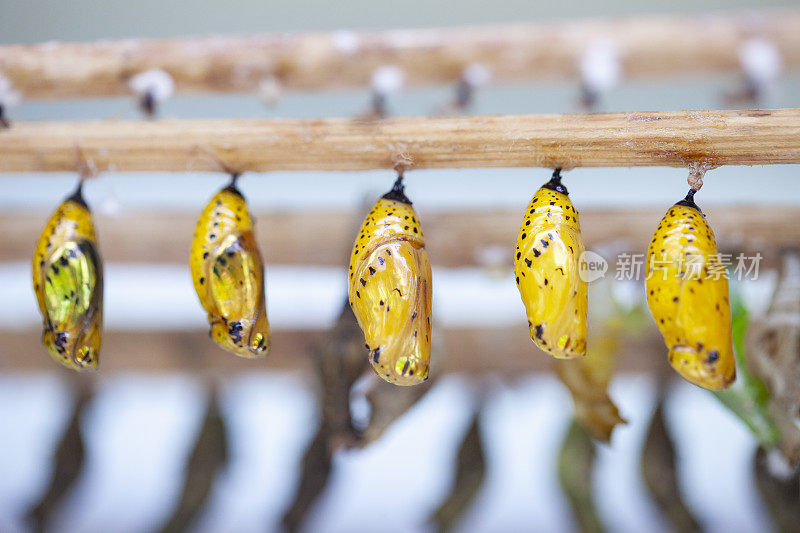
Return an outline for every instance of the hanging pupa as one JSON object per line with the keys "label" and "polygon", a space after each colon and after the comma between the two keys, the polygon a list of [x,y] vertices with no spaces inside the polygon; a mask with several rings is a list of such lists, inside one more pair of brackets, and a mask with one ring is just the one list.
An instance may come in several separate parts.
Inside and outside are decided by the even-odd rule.
{"label": "hanging pupa", "polygon": [[420,225],[410,200],[404,194],[403,177],[401,173],[390,191],[378,200],[363,222],[352,253],[349,269],[349,301],[365,337],[371,365],[376,374],[386,381],[398,385],[416,385],[428,379],[430,359],[431,309],[431,270]]}
{"label": "hanging pupa", "polygon": [[586,281],[580,277],[579,265],[584,249],[577,212],[570,201],[566,187],[561,182],[560,169],[556,169],[551,180],[543,185],[534,195],[528,206],[520,229],[515,252],[515,279],[527,312],[531,339],[544,351],[557,358],[566,359],[584,356],[586,351],[588,289]]}
{"label": "hanging pupa", "polygon": [[83,197],[81,180],[76,191],[63,201],[47,222],[35,249],[32,267],[32,277],[34,290],[43,320],[43,331],[42,342],[54,359],[68,368],[76,370],[96,369],[98,365],[101,342],[103,315],[103,267],[97,248],[95,232],[91,213]]}
{"label": "hanging pupa", "polygon": [[265,356],[270,348],[270,334],[266,311],[264,266],[254,235],[253,222],[243,196],[236,186],[237,174],[233,174],[231,183],[213,196],[203,211],[197,224],[191,249],[190,266],[195,290],[208,316],[210,335],[220,347],[237,355],[248,358]]}
{"label": "hanging pupa", "polygon": [[718,252],[714,235],[703,214],[694,201],[695,190],[691,188],[686,197],[671,207],[660,222],[649,245],[646,287],[648,305],[669,350],[668,358],[673,368],[689,382],[710,390],[721,390],[730,386],[735,379],[735,360],[732,345],[730,308],[727,277]]}

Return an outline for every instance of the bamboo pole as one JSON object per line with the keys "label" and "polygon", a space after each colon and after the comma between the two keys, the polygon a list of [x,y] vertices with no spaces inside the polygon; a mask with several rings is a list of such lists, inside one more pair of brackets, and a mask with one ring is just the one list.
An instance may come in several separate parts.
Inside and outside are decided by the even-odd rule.
{"label": "bamboo pole", "polygon": [[101,169],[125,171],[220,171],[219,160],[241,171],[308,170],[363,170],[391,168],[400,153],[411,162],[410,168],[562,167],[566,169],[583,166],[609,167],[709,165],[755,165],[800,163],[800,109],[773,110],[648,112],[569,115],[515,115],[426,118],[412,117],[373,121],[348,119],[204,120],[44,122],[16,123],[13,128],[0,132],[0,172],[72,171],[76,169],[76,146]]}
{"label": "bamboo pole", "polygon": [[213,37],[157,39],[132,39],[86,43],[51,43],[0,46],[0,69],[28,99],[79,98],[129,94],[129,77],[148,69],[161,68],[173,76],[178,92],[255,92],[263,79],[274,76],[286,90],[320,90],[349,87],[367,87],[374,68],[391,63],[403,69],[408,86],[457,82],[466,66],[478,62],[489,69],[495,82],[546,79],[577,79],[578,61],[589,45],[602,39],[610,40],[618,51],[625,77],[630,78],[735,72],[739,69],[738,49],[747,37],[759,36],[775,44],[786,68],[800,67],[800,10],[792,9],[696,15],[644,16],[623,18],[474,27],[393,30],[389,31],[277,34],[242,37]]}

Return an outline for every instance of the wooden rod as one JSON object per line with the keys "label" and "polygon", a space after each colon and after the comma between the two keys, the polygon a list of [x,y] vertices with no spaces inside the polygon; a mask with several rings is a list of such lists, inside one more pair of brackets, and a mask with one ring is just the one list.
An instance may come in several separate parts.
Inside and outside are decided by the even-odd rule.
{"label": "wooden rod", "polygon": [[551,79],[577,80],[579,60],[587,48],[599,40],[607,39],[617,48],[625,78],[732,72],[739,70],[739,48],[746,39],[757,35],[775,44],[787,69],[800,67],[800,9],[784,9],[696,15],[642,16],[623,18],[472,27],[392,30],[386,31],[277,34],[252,36],[155,39],[132,39],[86,43],[51,43],[0,46],[0,69],[28,99],[97,97],[129,94],[129,77],[147,69],[160,68],[172,75],[178,92],[255,92],[263,79],[274,76],[286,90],[320,90],[349,87],[366,87],[375,68],[392,63],[404,70],[407,86],[457,82],[466,66],[477,62],[488,68],[494,82]]}
{"label": "wooden rod", "polygon": [[[317,209],[292,211],[256,211],[256,236],[268,265],[289,264],[340,266],[347,263],[356,230],[354,220],[361,215],[354,211]],[[522,211],[510,209],[437,211],[430,212],[418,207],[432,264],[441,267],[481,266],[488,267],[511,267],[512,256],[508,252],[498,256],[490,250],[499,247],[510,252],[522,218]],[[103,258],[106,262],[186,264],[191,240],[199,213],[123,212],[116,216],[109,216],[95,210],[94,217]],[[739,206],[706,205],[698,199],[714,230],[720,250],[727,253],[760,252],[766,256],[769,252],[800,244],[800,206],[753,206],[743,209]],[[677,191],[675,198],[666,199],[662,207],[579,208],[583,239],[587,249],[613,254],[618,252],[643,253],[646,249],[656,225],[671,202],[678,200],[683,191]],[[49,213],[44,211],[35,213],[8,211],[0,215],[0,228],[14,239],[6,239],[0,247],[0,261],[30,261],[33,243],[37,241]],[[319,220],[325,220],[325,232],[319,229]],[[538,184],[532,183],[531,195]]]}
{"label": "wooden rod", "polygon": [[219,171],[219,164],[211,154],[240,171],[309,170],[366,170],[391,168],[400,153],[411,161],[411,168],[524,167],[581,167],[686,166],[695,163],[710,165],[755,165],[800,163],[800,109],[765,110],[650,112],[560,115],[508,115],[430,118],[410,117],[367,122],[351,119],[209,120],[22,122],[0,133],[0,172],[72,171],[76,169],[76,146],[101,169],[125,171]]}

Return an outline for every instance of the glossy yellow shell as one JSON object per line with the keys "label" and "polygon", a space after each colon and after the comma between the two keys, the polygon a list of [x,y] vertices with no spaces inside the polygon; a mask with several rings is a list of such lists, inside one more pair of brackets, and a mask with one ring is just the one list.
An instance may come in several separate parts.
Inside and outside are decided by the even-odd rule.
{"label": "glossy yellow shell", "polygon": [[566,359],[582,356],[586,353],[587,311],[588,284],[579,277],[579,264],[584,248],[581,236],[578,215],[556,173],[553,179],[538,190],[528,205],[520,230],[515,251],[515,279],[526,309],[531,339],[544,351],[557,358]]}
{"label": "glossy yellow shell", "polygon": [[43,331],[42,342],[54,359],[68,368],[76,370],[94,369],[98,366],[101,343],[103,296],[103,273],[102,262],[97,251],[96,238],[91,214],[83,199],[80,185],[78,190],[58,207],[47,223],[37,244],[32,264],[32,277],[34,290],[43,320]]}
{"label": "glossy yellow shell", "polygon": [[254,236],[252,220],[243,197],[232,183],[217,193],[206,206],[197,224],[191,249],[190,266],[195,290],[208,316],[210,335],[219,346],[239,356],[250,358],[265,356],[269,351],[271,341],[266,309],[263,263]]}
{"label": "glossy yellow shell", "polygon": [[691,192],[687,199],[671,207],[658,226],[648,248],[648,263],[646,287],[648,305],[669,350],[669,360],[674,369],[689,382],[709,390],[721,390],[731,385],[735,379],[735,360],[732,345],[730,308],[727,276],[708,276],[713,272],[725,272],[717,252],[714,235],[704,216],[694,203]]}
{"label": "glossy yellow shell", "polygon": [[424,246],[424,238],[414,209],[402,192],[399,179],[393,190],[379,200],[367,216],[356,239],[349,267],[349,302],[364,334],[372,368],[382,379],[397,385],[416,385],[428,379],[430,362],[431,306],[431,268]]}

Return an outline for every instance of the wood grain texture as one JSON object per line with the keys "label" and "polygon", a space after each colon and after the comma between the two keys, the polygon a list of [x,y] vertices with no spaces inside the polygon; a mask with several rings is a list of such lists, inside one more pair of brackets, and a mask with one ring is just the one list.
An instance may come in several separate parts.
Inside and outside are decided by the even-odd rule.
{"label": "wood grain texture", "polygon": [[[324,210],[255,212],[256,236],[267,264],[346,265],[357,230],[353,223],[355,212]],[[521,210],[420,211],[428,251],[433,265],[449,267],[470,266],[491,266],[499,254],[504,266],[511,266],[514,242],[523,214]],[[186,263],[198,215],[157,212],[123,213],[117,216],[94,214],[100,249],[106,262]],[[800,244],[800,206],[753,206],[746,209],[736,206],[703,205],[704,210],[715,232],[720,250],[727,252],[773,251]],[[654,230],[670,203],[666,201],[664,207],[589,208],[580,210],[583,239],[588,249],[617,252],[644,253]],[[37,213],[0,213],[0,226],[8,237],[0,247],[0,261],[29,261],[34,245],[50,213],[42,211]],[[320,231],[318,220],[325,220],[325,231]]]}
{"label": "wood grain texture", "polygon": [[557,21],[513,25],[355,32],[276,34],[235,37],[212,36],[195,38],[133,39],[87,43],[50,42],[32,45],[9,45],[0,47],[0,69],[28,99],[79,98],[129,94],[128,81],[136,73],[155,68],[166,70],[175,79],[177,92],[255,92],[263,79],[274,76],[286,90],[320,90],[349,87],[367,87],[374,69],[389,63],[403,68],[408,86],[457,82],[466,66],[479,62],[490,70],[494,82],[552,79],[578,79],[577,62],[590,44],[608,38],[618,50],[625,78],[632,78],[736,72],[739,68],[739,46],[748,38],[757,35],[775,44],[786,68],[800,67],[800,10],[786,9],[692,15],[645,16],[577,21]]}
{"label": "wood grain texture", "polygon": [[239,171],[309,170],[367,170],[391,168],[401,153],[415,168],[560,167],[592,167],[685,166],[695,163],[710,165],[756,165],[800,163],[800,109],[767,110],[648,112],[559,115],[503,115],[435,118],[410,117],[373,121],[351,119],[199,120],[45,122],[21,122],[0,133],[0,172],[73,171],[76,167],[76,146],[103,171],[220,171],[218,158]]}

